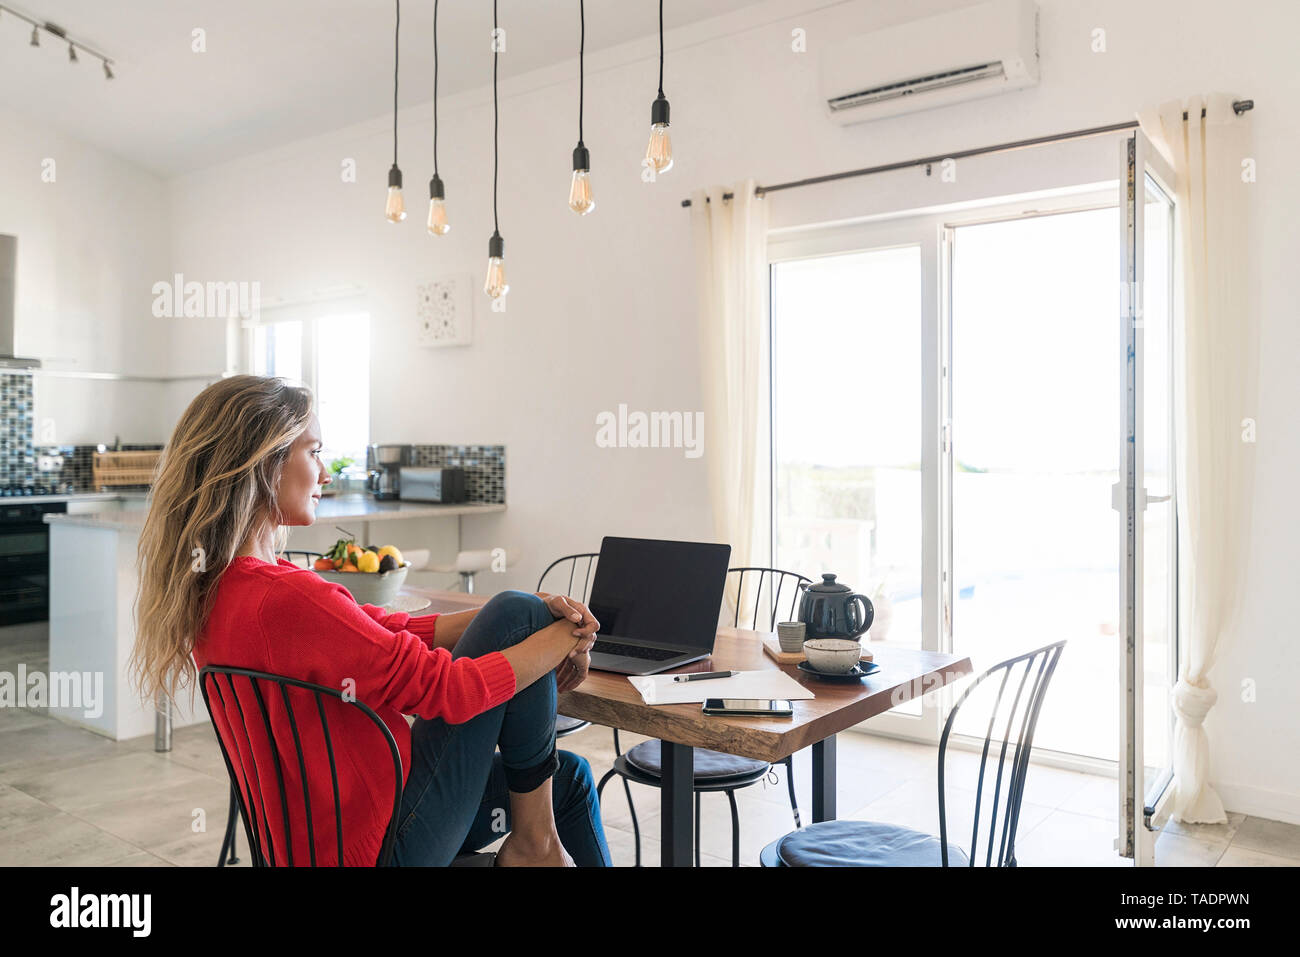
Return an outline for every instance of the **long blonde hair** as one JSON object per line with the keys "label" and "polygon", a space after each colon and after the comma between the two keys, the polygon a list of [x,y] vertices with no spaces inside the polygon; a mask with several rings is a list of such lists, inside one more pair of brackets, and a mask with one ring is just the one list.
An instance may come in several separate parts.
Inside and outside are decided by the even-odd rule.
{"label": "long blonde hair", "polygon": [[174,701],[178,689],[188,685],[192,705],[197,673],[190,654],[211,610],[219,579],[251,532],[268,519],[277,522],[275,551],[283,550],[287,536],[276,507],[276,492],[283,466],[295,441],[308,427],[313,404],[310,391],[267,376],[237,375],[213,383],[196,396],[181,417],[162,454],[139,541],[135,641],[128,668],[143,701],[154,702],[160,693]]}

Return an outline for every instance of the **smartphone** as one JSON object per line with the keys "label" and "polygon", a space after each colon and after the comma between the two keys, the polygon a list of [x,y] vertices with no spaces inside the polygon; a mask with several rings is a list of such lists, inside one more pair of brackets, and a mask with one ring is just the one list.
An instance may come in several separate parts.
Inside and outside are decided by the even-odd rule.
{"label": "smartphone", "polygon": [[791,717],[793,713],[792,701],[788,700],[744,699],[721,699],[715,698],[704,701],[702,710],[704,714],[715,715],[738,715],[776,717]]}

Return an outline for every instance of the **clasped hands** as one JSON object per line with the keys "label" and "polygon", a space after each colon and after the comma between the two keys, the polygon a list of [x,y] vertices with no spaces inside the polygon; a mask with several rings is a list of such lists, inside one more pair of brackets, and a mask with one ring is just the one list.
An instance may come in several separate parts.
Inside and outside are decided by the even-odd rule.
{"label": "clasped hands", "polygon": [[590,664],[590,651],[596,640],[596,634],[600,625],[585,605],[573,598],[561,595],[547,595],[543,599],[548,609],[555,618],[568,620],[574,623],[574,635],[579,643],[555,669],[557,693],[562,693],[577,687],[585,680]]}

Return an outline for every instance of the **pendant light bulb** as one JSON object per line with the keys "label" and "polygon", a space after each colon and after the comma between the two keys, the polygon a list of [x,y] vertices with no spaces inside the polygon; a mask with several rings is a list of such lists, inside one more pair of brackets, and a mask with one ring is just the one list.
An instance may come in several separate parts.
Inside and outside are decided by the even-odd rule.
{"label": "pendant light bulb", "polygon": [[661,92],[652,105],[652,119],[649,140],[645,156],[658,174],[669,171],[673,165],[673,159],[669,129],[669,102]]}
{"label": "pendant light bulb", "polygon": [[491,298],[496,299],[506,295],[510,287],[506,282],[504,258],[504,242],[499,233],[495,232],[489,242],[489,255],[487,272],[484,286],[484,290]]}
{"label": "pendant light bulb", "polygon": [[590,178],[590,165],[589,150],[580,143],[573,151],[573,172],[568,203],[570,208],[581,216],[593,211],[595,206]]}
{"label": "pendant light bulb", "polygon": [[445,203],[445,193],[443,183],[438,175],[434,174],[429,183],[430,197],[427,230],[432,235],[446,235],[450,230]]}
{"label": "pendant light bulb", "polygon": [[401,189],[402,183],[402,175],[400,169],[394,164],[390,169],[388,177],[388,189],[385,213],[386,218],[390,223],[401,223],[406,217]]}

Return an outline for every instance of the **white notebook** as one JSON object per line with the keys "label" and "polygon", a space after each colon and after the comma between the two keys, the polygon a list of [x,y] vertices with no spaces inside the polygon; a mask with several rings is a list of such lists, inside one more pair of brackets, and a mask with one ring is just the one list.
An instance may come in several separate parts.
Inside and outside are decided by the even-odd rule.
{"label": "white notebook", "polygon": [[645,704],[660,705],[702,702],[712,698],[753,699],[777,700],[781,699],[798,700],[814,699],[815,694],[783,671],[769,670],[745,671],[731,677],[683,682],[674,682],[674,675],[628,676],[628,680],[641,694]]}

